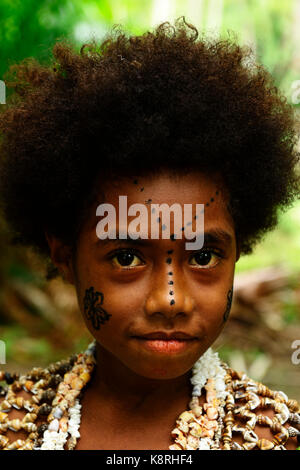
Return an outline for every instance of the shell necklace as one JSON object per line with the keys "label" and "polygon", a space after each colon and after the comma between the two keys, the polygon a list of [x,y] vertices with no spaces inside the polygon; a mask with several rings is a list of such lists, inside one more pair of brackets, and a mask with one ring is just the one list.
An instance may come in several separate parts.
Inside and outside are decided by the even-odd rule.
{"label": "shell necklace", "polygon": [[[192,370],[193,374],[191,380],[193,387],[192,398],[190,402],[190,411],[185,411],[181,414],[176,422],[177,426],[171,433],[176,442],[168,448],[172,450],[179,449],[195,450],[219,448],[219,443],[221,436],[224,413],[224,402],[226,395],[224,378],[226,373],[222,367],[217,353],[213,353],[209,348],[195,364]],[[59,384],[56,396],[52,403],[53,408],[48,417],[48,427],[44,432],[42,443],[40,447],[35,447],[36,450],[63,450],[68,439],[67,449],[74,449],[79,436],[80,414],[81,405],[77,396],[90,377],[95,363],[95,342],[92,342],[84,354],[78,355],[78,359],[70,372],[65,373],[63,382]],[[204,386],[206,391],[206,402],[202,408],[199,404],[199,397]]]}
{"label": "shell necklace", "polygon": [[[248,450],[255,449],[270,450],[285,450],[284,445],[290,437],[296,437],[300,444],[300,404],[295,400],[291,400],[282,391],[273,391],[264,385],[248,378],[244,373],[236,372],[220,361],[217,353],[209,349],[198,359],[193,367],[191,381],[193,388],[188,410],[181,413],[176,422],[176,426],[171,433],[174,443],[168,448],[172,450],[220,449],[229,450],[233,449]],[[80,353],[69,358],[50,365],[45,369],[33,368],[28,374],[21,376],[0,371],[0,382],[5,380],[8,386],[0,387],[0,395],[5,397],[0,404],[0,449],[9,450],[74,450],[79,437],[81,398],[83,389],[90,380],[96,362],[95,355],[96,343],[92,342],[84,353]],[[255,432],[256,424],[269,427],[274,435],[272,441],[257,436]],[[8,429],[15,431],[23,430],[29,435],[25,440],[17,439],[11,443],[5,434]],[[9,413],[12,408],[28,411],[22,419],[9,419]],[[273,418],[257,413],[256,408],[273,408],[275,414]],[[231,438],[234,432],[242,435],[244,442],[240,445]],[[22,389],[33,394],[29,400],[16,394]],[[204,387],[206,394],[206,402],[200,407],[199,398]],[[45,415],[46,422],[37,425],[37,419]],[[240,423],[246,421],[245,426]]]}

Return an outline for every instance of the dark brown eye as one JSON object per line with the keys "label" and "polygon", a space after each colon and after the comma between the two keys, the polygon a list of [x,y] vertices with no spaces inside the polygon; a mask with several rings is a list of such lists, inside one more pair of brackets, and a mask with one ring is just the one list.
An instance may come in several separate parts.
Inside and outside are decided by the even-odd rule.
{"label": "dark brown eye", "polygon": [[127,266],[131,264],[134,258],[134,255],[131,253],[120,253],[122,254],[118,254],[117,257],[116,256],[118,262],[123,266]]}
{"label": "dark brown eye", "polygon": [[206,251],[199,252],[192,256],[190,264],[194,266],[198,266],[204,268],[208,268],[213,267],[218,264],[220,257],[218,254],[213,252],[214,251],[204,250]]}
{"label": "dark brown eye", "polygon": [[120,267],[129,267],[129,266],[133,267],[142,264],[141,260],[138,256],[133,253],[128,251],[124,251],[124,252],[117,253],[112,259],[114,264],[115,264]]}
{"label": "dark brown eye", "polygon": [[201,252],[203,253],[198,253],[195,255],[195,259],[198,264],[203,265],[207,265],[210,261],[212,257],[211,253],[209,252]]}

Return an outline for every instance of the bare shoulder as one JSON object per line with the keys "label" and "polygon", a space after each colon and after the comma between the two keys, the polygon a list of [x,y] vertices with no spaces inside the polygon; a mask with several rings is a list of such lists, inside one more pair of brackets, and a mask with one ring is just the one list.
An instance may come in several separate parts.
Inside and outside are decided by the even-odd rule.
{"label": "bare shoulder", "polygon": [[300,445],[300,404],[295,400],[288,397],[284,392],[280,391],[272,390],[262,383],[254,380],[242,373],[233,370],[227,367],[227,371],[230,377],[229,384],[231,407],[234,418],[232,429],[233,448],[272,450],[296,450]]}

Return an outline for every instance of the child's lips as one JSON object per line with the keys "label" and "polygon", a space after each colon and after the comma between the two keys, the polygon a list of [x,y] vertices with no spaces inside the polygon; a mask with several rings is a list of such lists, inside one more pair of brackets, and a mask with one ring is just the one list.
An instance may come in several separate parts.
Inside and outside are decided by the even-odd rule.
{"label": "child's lips", "polygon": [[158,332],[145,333],[137,334],[132,336],[139,338],[153,340],[160,340],[164,341],[173,340],[188,340],[197,339],[197,337],[193,335],[191,335],[185,332],[179,331],[170,332],[156,331]]}
{"label": "child's lips", "polygon": [[140,344],[148,350],[156,352],[167,353],[171,353],[182,352],[196,342],[197,338],[186,333],[180,332],[167,333],[163,332],[156,332],[134,337]]}
{"label": "child's lips", "polygon": [[137,338],[146,349],[157,352],[168,353],[172,353],[181,352],[188,348],[191,344],[195,342],[195,339],[185,340],[154,340],[142,338]]}

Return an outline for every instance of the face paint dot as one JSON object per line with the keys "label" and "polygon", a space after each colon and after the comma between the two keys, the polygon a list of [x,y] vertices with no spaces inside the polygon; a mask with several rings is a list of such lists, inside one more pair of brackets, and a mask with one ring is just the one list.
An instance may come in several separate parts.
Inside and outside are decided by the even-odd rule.
{"label": "face paint dot", "polygon": [[172,291],[170,291],[169,294],[172,295],[175,293]]}
{"label": "face paint dot", "polygon": [[197,219],[198,217],[198,215],[196,215],[195,214],[194,219]]}
{"label": "face paint dot", "polygon": [[211,198],[210,201],[213,202],[214,202],[214,198]]}
{"label": "face paint dot", "polygon": [[174,250],[169,250],[168,249],[167,254],[172,254]]}
{"label": "face paint dot", "polygon": [[169,285],[173,285],[175,283],[173,281],[169,281],[168,283]]}
{"label": "face paint dot", "polygon": [[184,231],[184,227],[183,226],[181,230]]}
{"label": "face paint dot", "polygon": [[173,272],[169,272],[168,275],[173,275]]}
{"label": "face paint dot", "polygon": [[209,206],[209,203],[206,203],[206,206]]}
{"label": "face paint dot", "polygon": [[172,260],[171,258],[167,258],[166,261],[167,264],[171,264]]}
{"label": "face paint dot", "polygon": [[170,305],[174,305],[175,304],[175,300],[173,298],[170,302]]}
{"label": "face paint dot", "polygon": [[176,235],[175,234],[171,234],[170,238],[172,242],[173,241],[176,239]]}

